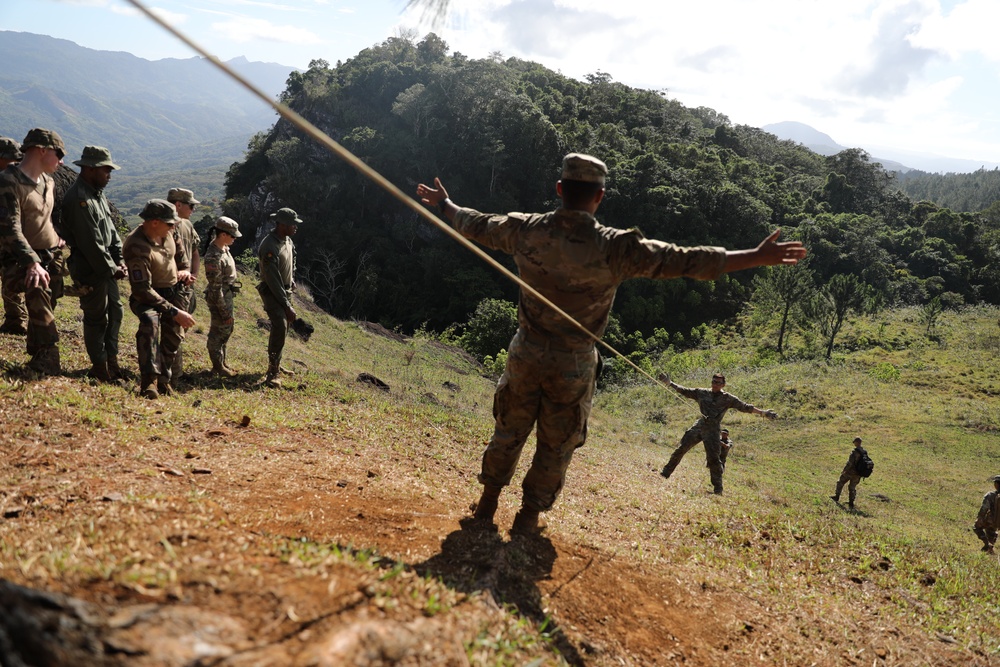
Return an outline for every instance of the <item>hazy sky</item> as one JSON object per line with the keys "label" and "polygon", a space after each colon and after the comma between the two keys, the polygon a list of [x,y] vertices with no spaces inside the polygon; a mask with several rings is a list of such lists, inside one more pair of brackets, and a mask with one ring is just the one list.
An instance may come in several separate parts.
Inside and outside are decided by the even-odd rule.
{"label": "hazy sky", "polygon": [[[628,85],[661,90],[688,106],[709,106],[737,123],[757,126],[788,120],[806,123],[846,146],[883,147],[1000,163],[1000,41],[995,34],[1000,21],[1000,0],[616,0],[452,0],[447,21],[434,26],[417,11],[406,12],[406,0],[145,0],[149,6],[203,47],[224,60],[239,56],[303,68],[319,57],[333,64],[408,28],[421,37],[433,29],[456,51],[477,59],[493,52],[539,62],[576,79],[599,70]],[[140,14],[125,0],[0,0],[0,29],[30,32],[68,39],[88,48],[128,52],[151,60],[196,55],[186,46]]]}

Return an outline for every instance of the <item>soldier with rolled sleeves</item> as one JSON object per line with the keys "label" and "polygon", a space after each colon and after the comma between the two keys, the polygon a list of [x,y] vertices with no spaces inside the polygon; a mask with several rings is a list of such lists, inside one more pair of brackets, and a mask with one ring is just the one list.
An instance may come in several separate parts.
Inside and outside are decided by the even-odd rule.
{"label": "soldier with rolled sleeves", "polygon": [[27,367],[43,375],[58,375],[61,371],[58,343],[59,337],[54,314],[57,299],[62,295],[65,262],[63,254],[64,240],[58,235],[52,222],[52,213],[55,202],[55,184],[51,175],[57,170],[65,154],[65,145],[58,133],[40,128],[31,129],[20,146],[24,157],[18,165],[11,165],[0,174],[0,261],[4,283],[25,294],[27,351],[31,358]]}
{"label": "soldier with rolled sleeves", "polygon": [[[575,153],[565,156],[556,190],[563,206],[545,214],[487,214],[455,205],[437,177],[434,187],[418,184],[417,194],[425,204],[436,206],[460,234],[489,248],[512,254],[522,279],[599,338],[604,332],[618,284],[631,277],[714,279],[727,272],[764,265],[796,262],[806,254],[800,243],[776,243],[778,232],[771,234],[755,250],[731,251],[718,247],[687,248],[644,238],[639,231],[604,227],[594,216],[603,198],[607,169],[601,159]],[[494,397],[495,429],[483,456],[479,480],[484,487],[473,517],[482,524],[492,525],[501,489],[510,483],[526,439],[537,422],[537,444],[532,463],[522,483],[522,503],[510,531],[515,534],[536,534],[545,528],[538,514],[551,508],[561,490],[574,450],[584,444],[598,366],[594,340],[530,293],[521,290],[518,313],[519,328],[510,345],[506,367]]]}
{"label": "soldier with rolled sleeves", "polygon": [[849,508],[854,509],[854,504],[856,499],[857,487],[862,478],[857,469],[857,461],[866,453],[862,445],[862,438],[856,436],[853,441],[854,447],[837,483],[835,494],[830,498],[839,504],[840,496],[843,488],[847,483],[849,492]]}
{"label": "soldier with rolled sleeves", "polygon": [[[176,245],[182,246],[189,262],[189,271],[196,281],[200,270],[199,237],[190,218],[197,205],[202,203],[194,197],[194,193],[188,189],[176,187],[168,191],[167,201],[175,205],[179,220],[173,231]],[[195,311],[197,302],[193,281],[191,285],[178,284],[176,297],[173,302],[176,307],[193,315]],[[178,348],[172,367],[172,377],[176,382],[183,374],[183,340],[185,332],[181,330],[182,345]]]}
{"label": "soldier with rolled sleeves", "polygon": [[995,489],[985,494],[974,526],[975,534],[985,543],[981,550],[992,555],[995,546],[1000,528],[1000,474],[991,478]]}
{"label": "soldier with rolled sleeves", "polygon": [[258,251],[261,282],[257,287],[270,322],[270,330],[268,346],[268,367],[264,382],[269,386],[280,387],[281,362],[288,326],[296,320],[296,314],[292,305],[292,295],[295,286],[294,281],[296,253],[292,239],[302,221],[293,209],[283,208],[270,215],[275,222],[275,227],[262,241]]}
{"label": "soldier with rolled sleeves", "polygon": [[162,394],[171,395],[171,366],[181,339],[180,329],[192,327],[196,322],[191,315],[175,306],[176,287],[179,283],[190,284],[192,280],[186,257],[175,244],[172,228],[178,222],[174,205],[162,199],[153,199],[148,201],[139,215],[144,221],[125,238],[123,250],[124,260],[132,289],[129,306],[139,319],[136,342],[140,374],[140,394],[146,398],[155,399]]}
{"label": "soldier with rolled sleeves", "polygon": [[126,272],[123,260],[122,241],[104,191],[111,178],[111,172],[119,168],[112,160],[109,149],[99,146],[85,146],[80,159],[73,162],[82,169],[76,181],[69,189],[63,200],[61,224],[66,240],[72,251],[68,263],[71,277],[78,289],[83,317],[83,334],[85,346],[92,365],[89,375],[100,381],[110,383],[119,380],[122,374],[118,359],[120,330],[124,312],[117,281],[125,277]]}
{"label": "soldier with rolled sleeves", "polygon": [[735,409],[742,412],[762,415],[769,419],[775,419],[778,415],[772,410],[762,410],[722,390],[725,386],[725,376],[717,372],[712,378],[711,389],[682,387],[661,374],[660,379],[682,396],[694,400],[698,403],[701,416],[683,435],[680,443],[661,472],[663,478],[669,478],[686,453],[699,442],[703,442],[705,448],[707,465],[715,494],[723,494],[723,478],[724,464],[721,453],[720,429],[722,420],[729,409]]}
{"label": "soldier with rolled sleeves", "polygon": [[[3,282],[0,270],[0,292],[4,307],[4,320],[0,327],[0,333],[22,335],[26,334],[27,312],[25,307],[23,291],[18,291],[13,282]],[[0,137],[0,171],[4,170],[9,166],[18,162],[22,159],[23,155],[20,150],[20,143],[9,137]]]}
{"label": "soldier with rolled sleeves", "polygon": [[237,277],[236,265],[229,248],[236,239],[242,236],[237,222],[229,217],[222,216],[218,218],[207,236],[204,255],[204,266],[207,283],[204,295],[211,315],[211,323],[207,341],[208,354],[212,363],[212,374],[224,377],[232,377],[237,374],[227,363],[226,347],[234,327],[234,296],[241,287]]}

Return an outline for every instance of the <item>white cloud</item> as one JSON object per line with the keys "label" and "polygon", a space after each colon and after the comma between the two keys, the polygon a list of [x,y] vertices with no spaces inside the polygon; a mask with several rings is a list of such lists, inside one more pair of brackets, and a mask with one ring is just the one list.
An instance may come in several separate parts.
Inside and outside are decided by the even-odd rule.
{"label": "white cloud", "polygon": [[229,20],[213,23],[211,28],[225,38],[241,43],[250,42],[257,39],[275,42],[293,44],[320,44],[324,41],[310,30],[292,25],[277,25],[265,20],[248,17],[235,17]]}

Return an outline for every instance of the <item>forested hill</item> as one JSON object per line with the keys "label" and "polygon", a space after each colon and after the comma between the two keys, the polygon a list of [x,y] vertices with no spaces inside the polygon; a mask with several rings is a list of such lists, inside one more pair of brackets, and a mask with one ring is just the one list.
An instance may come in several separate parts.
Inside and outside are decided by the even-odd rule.
{"label": "forested hill", "polygon": [[[334,66],[322,60],[291,76],[281,99],[407,192],[439,175],[456,202],[486,211],[544,211],[557,206],[554,190],[562,155],[571,151],[593,153],[609,164],[608,194],[597,217],[615,227],[637,226],[648,236],[685,244],[717,244],[732,248],[753,246],[778,225],[787,238],[803,238],[812,253],[803,279],[816,286],[849,284],[851,300],[871,308],[892,304],[920,304],[947,295],[950,303],[1000,300],[998,273],[1000,214],[959,213],[906,197],[892,178],[858,148],[825,157],[755,128],[731,124],[725,116],[709,108],[688,109],[662,92],[630,88],[599,72],[579,82],[531,62],[501,56],[477,61],[453,52],[432,33],[422,40],[394,37]],[[515,289],[467,252],[281,120],[270,131],[254,137],[245,160],[232,166],[227,177],[227,213],[252,230],[280,205],[294,207],[306,221],[298,235],[300,273],[311,283],[316,301],[338,316],[363,318],[406,329],[464,322],[485,297],[517,298]],[[734,317],[753,294],[753,272],[744,272],[715,282],[635,280],[620,289],[615,311],[623,331],[688,331],[699,323]]]}
{"label": "forested hill", "polygon": [[900,186],[912,200],[928,200],[957,211],[980,211],[995,206],[1000,199],[1000,169],[995,168],[991,170],[981,169],[971,173],[959,173],[939,174],[913,170],[898,176]]}

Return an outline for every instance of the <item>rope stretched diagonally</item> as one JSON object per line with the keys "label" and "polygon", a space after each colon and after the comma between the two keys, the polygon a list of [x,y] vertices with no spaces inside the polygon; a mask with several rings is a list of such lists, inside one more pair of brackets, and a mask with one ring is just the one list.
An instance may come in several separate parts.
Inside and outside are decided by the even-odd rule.
{"label": "rope stretched diagonally", "polygon": [[369,179],[399,201],[450,236],[492,267],[549,307],[598,344],[655,383],[665,385],[653,377],[616,349],[598,337],[551,301],[432,213],[412,197],[407,195],[387,179],[325,133],[289,107],[274,100],[256,86],[174,27],[152,12],[139,0],[126,0],[151,20],[173,35],[276,111],[279,115]]}

